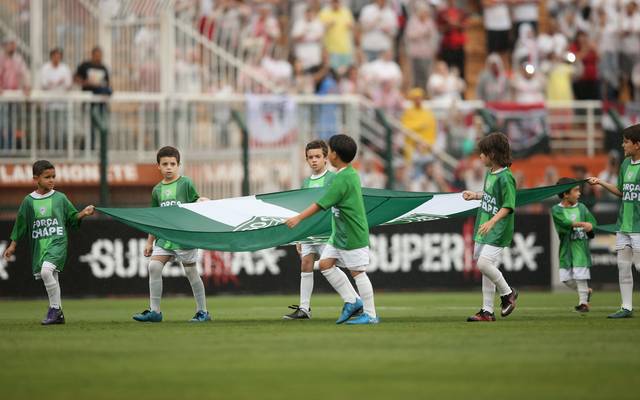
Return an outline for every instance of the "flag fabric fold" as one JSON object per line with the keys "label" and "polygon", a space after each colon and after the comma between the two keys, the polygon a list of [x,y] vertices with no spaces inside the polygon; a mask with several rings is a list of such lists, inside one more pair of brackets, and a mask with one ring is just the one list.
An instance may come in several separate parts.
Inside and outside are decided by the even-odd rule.
{"label": "flag fabric fold", "polygon": [[[329,235],[331,228],[331,210],[322,211],[301,223],[294,229],[290,229],[283,224],[286,219],[297,214],[322,197],[327,188],[296,190],[251,196],[206,201],[167,207],[143,208],[98,208],[99,211],[127,225],[160,238],[166,239],[185,247],[234,252],[241,251],[254,251]],[[460,193],[432,193],[410,192],[363,188],[363,197],[369,226],[418,222],[446,218],[474,215],[481,201],[465,201]],[[520,206],[537,202],[566,190],[577,184],[573,183],[517,191],[516,205]]]}

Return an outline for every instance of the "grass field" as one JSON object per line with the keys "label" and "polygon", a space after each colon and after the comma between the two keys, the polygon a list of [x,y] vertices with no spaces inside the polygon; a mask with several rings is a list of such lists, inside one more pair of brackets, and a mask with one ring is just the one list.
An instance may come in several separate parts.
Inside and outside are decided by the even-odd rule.
{"label": "grass field", "polygon": [[192,298],[168,298],[163,303],[164,323],[143,324],[132,321],[131,314],[145,307],[145,299],[65,300],[66,326],[41,327],[38,323],[46,311],[46,301],[0,301],[0,399],[193,399],[204,398],[231,399],[400,399],[417,398],[530,399],[567,398],[584,399],[637,399],[640,394],[634,377],[640,370],[640,318],[608,321],[604,316],[618,307],[618,293],[595,293],[592,312],[584,316],[571,311],[577,297],[571,293],[522,293],[518,308],[511,317],[488,324],[469,324],[463,320],[478,309],[481,293],[379,294],[376,300],[383,323],[377,326],[335,326],[334,321],[341,305],[336,295],[318,295],[313,298],[313,321],[283,321],[279,318],[296,296],[229,296],[208,298],[215,322],[196,325],[185,322],[193,313]]}

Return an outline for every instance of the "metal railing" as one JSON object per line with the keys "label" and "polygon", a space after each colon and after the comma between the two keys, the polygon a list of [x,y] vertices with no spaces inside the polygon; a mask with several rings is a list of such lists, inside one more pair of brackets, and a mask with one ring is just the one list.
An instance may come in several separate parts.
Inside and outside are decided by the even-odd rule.
{"label": "metal railing", "polygon": [[[241,194],[242,166],[242,134],[232,117],[233,110],[247,120],[247,100],[253,97],[262,100],[286,98],[275,96],[226,95],[137,93],[115,92],[112,97],[98,96],[85,92],[58,93],[35,91],[26,97],[22,92],[4,92],[0,98],[0,156],[3,162],[22,162],[39,158],[84,162],[97,160],[99,136],[91,113],[103,114],[108,127],[109,160],[113,162],[152,163],[158,148],[164,145],[176,145],[185,154],[186,168],[201,179],[201,185],[210,188],[208,192],[226,196]],[[403,127],[396,119],[387,116],[382,123],[369,103],[359,96],[288,96],[295,105],[295,138],[281,144],[251,147],[251,193],[297,187],[305,170],[302,161],[304,144],[313,138],[326,138],[335,133],[347,133],[360,139],[372,153],[377,154],[382,164],[393,158],[402,157],[399,152],[407,138],[419,143],[423,141],[419,136]],[[569,104],[548,104],[552,150],[566,152],[570,149],[588,155],[602,149],[601,110],[599,102],[576,102]],[[444,151],[434,150],[434,155],[451,171],[457,166],[457,160]],[[433,110],[441,125],[446,120],[449,109],[433,105]],[[483,105],[478,101],[461,104],[471,114]],[[387,164],[387,172],[391,171],[392,164]],[[390,141],[393,147],[391,153],[388,148]]]}

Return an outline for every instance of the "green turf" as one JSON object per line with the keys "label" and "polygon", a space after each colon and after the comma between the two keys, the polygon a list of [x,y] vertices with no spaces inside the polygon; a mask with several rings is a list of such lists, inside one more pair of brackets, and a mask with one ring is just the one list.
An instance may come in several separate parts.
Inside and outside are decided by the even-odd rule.
{"label": "green turf", "polygon": [[640,316],[626,320],[606,320],[606,314],[616,309],[620,297],[615,293],[595,293],[592,312],[583,316],[571,311],[577,297],[571,293],[552,294],[524,292],[512,317],[489,324],[469,324],[463,320],[477,309],[480,293],[377,294],[377,303],[383,323],[377,326],[338,326],[334,324],[340,305],[336,295],[314,296],[313,321],[283,321],[279,319],[296,296],[229,296],[208,298],[215,322],[195,325],[185,322],[194,312],[191,298],[170,298],[163,301],[165,323],[143,324],[131,321],[131,315],[145,306],[144,299],[65,300],[66,326],[41,327],[38,323],[47,309],[44,301],[0,301],[0,399],[189,399],[208,398],[231,399],[399,399],[418,398],[445,399],[457,398],[484,399],[610,398],[621,399],[639,398],[634,376],[640,371]]}

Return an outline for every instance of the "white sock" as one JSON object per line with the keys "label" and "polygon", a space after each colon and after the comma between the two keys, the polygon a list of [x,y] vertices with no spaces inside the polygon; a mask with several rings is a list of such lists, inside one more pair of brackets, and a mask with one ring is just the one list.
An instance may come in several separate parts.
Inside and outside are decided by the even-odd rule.
{"label": "white sock", "polygon": [[370,316],[374,318],[377,316],[375,308],[374,297],[374,293],[372,285],[370,280],[365,272],[363,272],[357,275],[356,275],[354,279],[358,289],[359,294],[363,302],[363,312]]}
{"label": "white sock", "polygon": [[617,252],[617,258],[619,273],[619,281],[622,303],[621,307],[632,311],[633,278],[632,271],[632,251],[628,246]]}
{"label": "white sock", "polygon": [[577,287],[576,280],[572,279],[562,282],[568,287],[572,289],[577,290]]}
{"label": "white sock", "polygon": [[480,270],[482,274],[488,278],[495,284],[500,296],[508,295],[512,290],[504,278],[502,274],[496,266],[494,262],[485,257],[480,257],[477,262],[478,269]]}
{"label": "white sock", "polygon": [[494,303],[496,288],[495,284],[487,277],[483,275],[482,278],[482,282],[483,304],[482,309],[493,314],[494,310]]}
{"label": "white sock", "polygon": [[576,283],[578,293],[579,297],[579,304],[588,304],[588,291],[589,289],[587,280],[580,279],[575,281]]}
{"label": "white sock", "polygon": [[160,312],[160,303],[162,295],[163,286],[162,277],[162,272],[164,265],[162,262],[155,260],[151,260],[148,265],[149,275],[150,304],[150,311]]}
{"label": "white sock", "polygon": [[49,301],[49,307],[59,309],[61,308],[61,293],[59,283],[56,277],[57,272],[55,270],[55,266],[49,263],[44,263],[41,269],[41,277],[48,295]]}
{"label": "white sock", "polygon": [[351,303],[355,302],[358,296],[353,287],[347,276],[341,269],[334,266],[334,267],[321,271],[327,280],[346,303]]}
{"label": "white sock", "polygon": [[189,265],[182,265],[186,276],[190,283],[196,304],[197,311],[207,311],[205,290],[203,282],[198,272],[197,268],[195,264]]}
{"label": "white sock", "polygon": [[310,308],[310,301],[313,290],[314,282],[314,272],[301,272],[300,287],[300,300],[299,307],[309,312]]}

